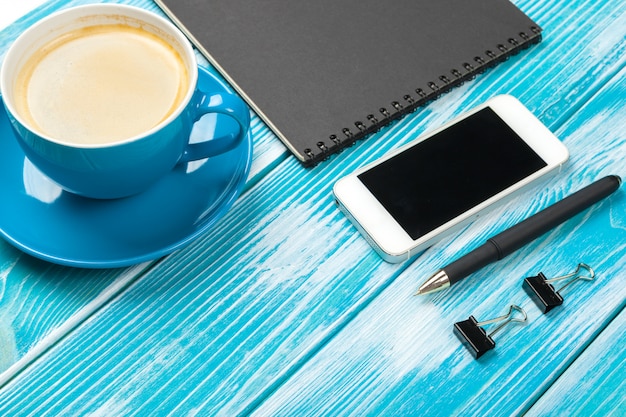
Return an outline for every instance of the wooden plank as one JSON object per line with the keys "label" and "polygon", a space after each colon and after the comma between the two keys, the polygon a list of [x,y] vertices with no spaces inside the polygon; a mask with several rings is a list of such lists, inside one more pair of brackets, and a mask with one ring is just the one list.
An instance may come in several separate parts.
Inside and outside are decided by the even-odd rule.
{"label": "wooden plank", "polygon": [[[423,277],[451,256],[559,198],[623,159],[623,143],[607,135],[623,131],[623,113],[613,121],[614,111],[605,115],[607,132],[588,150],[584,138],[568,139],[571,151],[587,159],[574,160],[557,180],[546,181],[478,223],[436,245],[410,265],[383,264],[332,205],[330,190],[334,179],[496,93],[509,92],[518,96],[555,131],[569,117],[566,110],[577,109],[624,65],[623,7],[565,1],[532,4],[532,16],[553,33],[543,44],[502,65],[317,168],[305,171],[291,157],[276,165],[254,185],[215,229],[189,248],[172,255],[0,391],[0,412],[47,412],[61,414],[93,412],[145,414],[160,411],[234,414],[255,408],[280,386],[284,387],[262,407],[293,411],[284,392],[302,393],[297,399],[312,411],[326,404],[335,411],[359,411],[361,398],[378,410],[413,410],[424,401],[424,395],[410,396],[412,389],[459,374],[467,366],[479,366],[480,381],[500,383],[510,377],[497,365],[510,359],[527,328],[506,331],[490,366],[475,365],[450,334],[452,322],[470,314],[499,314],[502,300],[508,301],[520,288],[498,287],[496,281],[479,288],[465,281],[451,293],[418,302],[410,295]],[[599,270],[613,271],[624,262],[613,253],[600,263],[600,253],[624,241],[596,208],[594,216],[585,216],[585,228],[564,227],[511,260],[511,264],[495,266],[486,272],[520,278],[536,265],[571,267],[568,243],[589,242],[590,229],[606,230],[607,242],[591,252]],[[602,321],[594,329],[584,328],[574,335],[586,340],[601,329]],[[623,196],[600,206],[605,210],[624,203]],[[565,61],[582,63],[567,73],[561,69]],[[550,321],[549,325],[566,334],[564,321]],[[561,47],[573,32],[578,36],[570,49]],[[576,355],[580,348],[566,343],[559,347]],[[416,358],[415,351],[426,351],[432,363]],[[469,386],[491,396],[488,385]],[[603,305],[603,314],[615,308],[614,300]],[[406,403],[390,402],[390,397],[401,394]],[[325,379],[329,371],[337,371],[338,380]],[[609,143],[616,142],[615,156],[607,152]],[[442,362],[438,354],[452,356],[454,361]],[[549,376],[560,363],[546,366]],[[546,260],[544,250],[558,253]],[[558,76],[558,90],[549,81]],[[547,320],[535,314],[533,323]],[[454,390],[468,381],[455,381]],[[533,2],[519,2],[528,10]],[[620,289],[611,296],[624,298]],[[577,89],[586,94],[572,94]]]}
{"label": "wooden plank", "polygon": [[625,416],[626,412],[626,352],[623,345],[626,338],[626,309],[622,311],[599,336],[559,378],[525,415],[530,417],[552,415],[607,416]]}
{"label": "wooden plank", "polygon": [[147,263],[125,269],[107,270],[91,270],[59,267],[33,258],[18,251],[3,241],[0,244],[0,371],[0,386],[10,379],[123,290],[127,286],[147,267]]}

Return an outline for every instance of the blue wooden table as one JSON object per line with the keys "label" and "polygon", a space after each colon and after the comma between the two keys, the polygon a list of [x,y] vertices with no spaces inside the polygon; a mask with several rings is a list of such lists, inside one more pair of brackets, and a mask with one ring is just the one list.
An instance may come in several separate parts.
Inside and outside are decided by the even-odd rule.
{"label": "blue wooden table", "polygon": [[[416,288],[434,270],[498,232],[607,174],[626,176],[626,1],[515,0],[544,30],[543,42],[497,66],[375,135],[312,169],[304,169],[260,120],[253,116],[254,162],[245,190],[229,213],[191,245],[159,260],[116,270],[88,270],[58,266],[30,257],[0,240],[0,415],[360,415],[626,415],[626,190],[620,191],[507,258],[482,270],[447,291],[430,296],[413,297]],[[336,179],[501,92],[519,97],[568,147],[572,157],[562,171],[406,263],[394,265],[383,262],[332,203],[331,187]],[[495,336],[497,348],[475,361],[452,333],[453,323],[473,315],[480,320],[501,315],[512,302],[528,312],[528,324],[508,327]],[[597,281],[572,285],[564,294],[565,304],[544,316],[522,290],[522,280],[541,271],[551,277],[572,271],[582,261],[596,269]],[[51,0],[0,32],[0,59],[20,31],[54,10],[88,2]],[[127,2],[161,13],[150,0]]]}

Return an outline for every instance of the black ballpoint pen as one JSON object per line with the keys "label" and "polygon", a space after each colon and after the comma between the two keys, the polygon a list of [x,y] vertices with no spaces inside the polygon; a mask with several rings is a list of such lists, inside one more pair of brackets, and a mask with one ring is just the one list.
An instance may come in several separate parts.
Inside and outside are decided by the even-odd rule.
{"label": "black ballpoint pen", "polygon": [[610,195],[620,187],[621,177],[614,175],[609,175],[585,187],[495,236],[491,237],[482,245],[439,270],[420,286],[416,295],[426,294],[445,289],[470,274],[491,263],[503,258],[604,198]]}

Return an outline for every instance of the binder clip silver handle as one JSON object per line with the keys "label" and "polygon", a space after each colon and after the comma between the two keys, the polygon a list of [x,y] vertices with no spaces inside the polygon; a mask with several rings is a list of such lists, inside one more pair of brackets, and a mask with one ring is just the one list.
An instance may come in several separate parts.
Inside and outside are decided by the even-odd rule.
{"label": "binder clip silver handle", "polygon": [[[480,357],[485,353],[495,347],[495,342],[492,338],[493,335],[501,330],[505,326],[510,323],[525,323],[527,320],[527,314],[522,308],[516,305],[510,305],[508,313],[499,317],[479,322],[472,315],[466,320],[454,324],[454,332],[464,345],[477,360]],[[494,323],[501,323],[496,327],[488,334],[482,326]],[[523,318],[518,318],[514,316],[514,312],[520,313]]]}
{"label": "binder clip silver handle", "polygon": [[[540,272],[537,276],[529,277],[524,279],[523,288],[544,314],[548,312],[557,306],[562,305],[563,299],[560,292],[578,280],[591,281],[595,280],[595,272],[590,266],[584,263],[579,263],[575,271],[571,273],[553,278],[547,279],[544,274]],[[551,283],[568,279],[570,280],[557,290],[553,287]]]}

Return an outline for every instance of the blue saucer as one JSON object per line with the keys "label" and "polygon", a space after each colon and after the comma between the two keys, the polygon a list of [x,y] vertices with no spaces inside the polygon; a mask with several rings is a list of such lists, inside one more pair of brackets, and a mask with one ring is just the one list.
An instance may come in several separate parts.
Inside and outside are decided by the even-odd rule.
{"label": "blue saucer", "polygon": [[[230,208],[244,187],[252,161],[252,141],[249,131],[246,139],[237,148],[216,157],[179,165],[169,174],[143,193],[127,198],[115,200],[94,200],[80,197],[64,191],[37,170],[24,155],[15,138],[4,109],[0,107],[0,235],[17,248],[31,255],[54,263],[76,267],[109,268],[126,266],[158,258],[184,246],[209,230]],[[237,128],[235,122],[223,115],[207,115],[197,124],[191,137],[200,139],[207,135],[224,134]],[[206,91],[233,91],[210,73],[200,67],[199,72],[199,85]]]}

